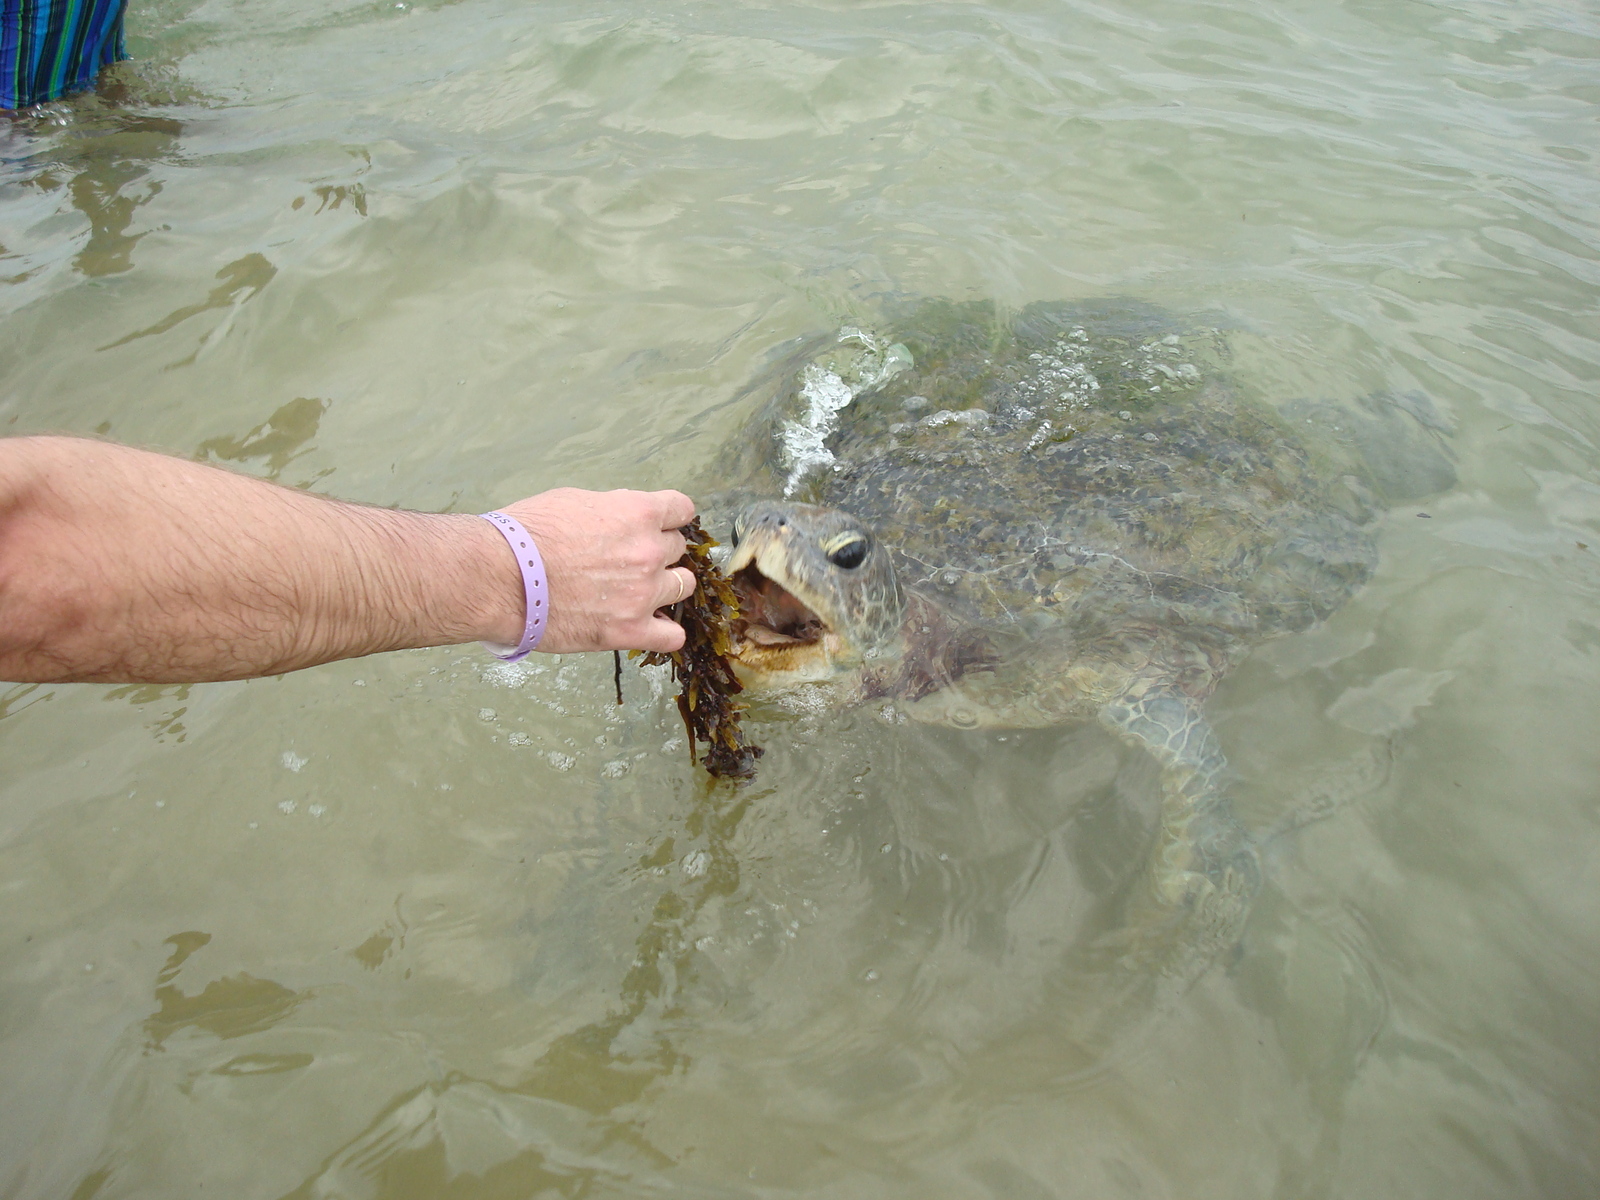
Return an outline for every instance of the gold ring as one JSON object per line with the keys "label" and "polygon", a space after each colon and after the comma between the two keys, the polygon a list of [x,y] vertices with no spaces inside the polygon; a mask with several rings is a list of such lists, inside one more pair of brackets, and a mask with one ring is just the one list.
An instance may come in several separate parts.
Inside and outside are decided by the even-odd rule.
{"label": "gold ring", "polygon": [[677,575],[674,571],[674,576],[678,585],[678,593],[673,602],[675,604],[682,601],[686,593],[685,585],[681,575]]}

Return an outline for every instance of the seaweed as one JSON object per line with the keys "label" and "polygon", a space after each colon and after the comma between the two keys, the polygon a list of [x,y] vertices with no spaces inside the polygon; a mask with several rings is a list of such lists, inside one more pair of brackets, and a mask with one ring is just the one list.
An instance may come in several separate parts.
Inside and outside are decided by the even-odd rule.
{"label": "seaweed", "polygon": [[[730,664],[731,624],[740,612],[738,598],[730,580],[713,564],[708,551],[717,544],[695,519],[681,529],[688,543],[685,555],[676,565],[690,568],[696,579],[694,592],[668,610],[683,627],[687,638],[682,649],[670,653],[630,651],[630,658],[640,659],[641,667],[671,663],[673,681],[680,687],[677,703],[689,741],[691,761],[695,761],[699,745],[705,743],[708,750],[698,760],[713,778],[753,779],[756,761],[764,750],[747,742],[740,725],[745,706],[734,699],[743,689]],[[620,653],[616,659],[617,701],[622,704]]]}

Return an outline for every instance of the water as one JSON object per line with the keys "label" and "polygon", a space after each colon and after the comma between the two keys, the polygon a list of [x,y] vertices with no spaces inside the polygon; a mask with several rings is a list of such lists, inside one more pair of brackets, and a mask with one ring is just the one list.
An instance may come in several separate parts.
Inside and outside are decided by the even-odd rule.
{"label": "water", "polygon": [[900,726],[876,712],[769,711],[760,780],[735,796],[701,786],[658,682],[634,673],[623,710],[609,703],[610,660],[542,660],[524,672],[451,648],[335,665],[280,679],[186,688],[7,687],[0,699],[0,1193],[21,1198],[166,1196],[1578,1197],[1600,1190],[1600,700],[1600,325],[1596,321],[1600,23],[1587,5],[1551,3],[741,5],[158,3],[135,4],[119,91],[60,105],[4,135],[0,430],[98,432],[370,503],[476,511],[557,483],[654,487],[690,482],[751,413],[740,389],[796,337],[871,323],[886,296],[1030,301],[1119,295],[1227,318],[1235,374],[1263,395],[1333,397],[1422,390],[1453,423],[1458,486],[1384,521],[1377,578],[1325,626],[1258,650],[1210,705],[1236,773],[1238,812],[1258,832],[1307,804],[1329,815],[1265,848],[1266,878],[1240,949],[1176,999],[1107,1006],[1069,960],[1096,931],[1096,902],[1147,849],[1154,771],[1096,728],[987,734]]}

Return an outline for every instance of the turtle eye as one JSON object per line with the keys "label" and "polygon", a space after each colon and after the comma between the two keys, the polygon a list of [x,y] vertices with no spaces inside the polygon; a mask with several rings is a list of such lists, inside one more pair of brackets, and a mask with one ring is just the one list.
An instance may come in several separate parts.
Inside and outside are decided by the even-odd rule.
{"label": "turtle eye", "polygon": [[870,547],[868,540],[864,535],[856,533],[843,536],[824,547],[828,560],[835,565],[845,569],[856,569],[864,562]]}

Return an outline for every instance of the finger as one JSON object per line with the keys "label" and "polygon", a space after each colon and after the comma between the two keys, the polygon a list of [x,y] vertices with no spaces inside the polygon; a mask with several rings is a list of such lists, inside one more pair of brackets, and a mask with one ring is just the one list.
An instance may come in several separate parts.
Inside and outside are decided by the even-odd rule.
{"label": "finger", "polygon": [[662,586],[656,603],[653,607],[658,609],[671,606],[692,596],[696,585],[696,579],[693,572],[687,568],[674,567],[667,570],[662,577]]}
{"label": "finger", "polygon": [[687,550],[687,542],[683,535],[675,531],[664,531],[661,535],[663,551],[662,565],[670,566],[684,557]]}
{"label": "finger", "polygon": [[631,648],[668,653],[681,649],[686,642],[686,634],[681,626],[665,617],[657,616],[640,625],[636,636],[628,638]]}
{"label": "finger", "polygon": [[648,494],[657,505],[660,516],[660,529],[675,531],[690,522],[695,517],[696,509],[694,501],[682,493],[674,490],[664,490]]}

